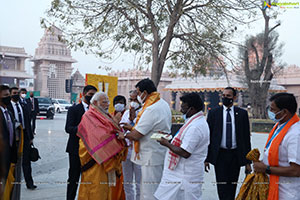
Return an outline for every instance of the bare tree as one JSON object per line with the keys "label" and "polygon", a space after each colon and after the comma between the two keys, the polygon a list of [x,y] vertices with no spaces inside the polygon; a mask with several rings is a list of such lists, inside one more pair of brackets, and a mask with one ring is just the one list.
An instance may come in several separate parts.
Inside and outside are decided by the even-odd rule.
{"label": "bare tree", "polygon": [[212,57],[218,59],[221,55],[226,56],[228,49],[222,44],[229,41],[232,33],[237,24],[244,23],[251,16],[256,13],[252,12],[255,7],[253,3],[257,1],[235,0],[223,0],[225,1],[214,0],[138,0],[53,0],[50,9],[47,11],[48,15],[47,19],[42,19],[41,23],[47,26],[54,24],[63,30],[66,36],[65,40],[68,42],[71,47],[83,49],[87,52],[92,52],[105,59],[112,59],[117,49],[127,52],[135,52],[147,64],[152,63],[151,78],[157,86],[166,62],[170,67],[180,68],[184,70],[190,70],[192,66],[205,62],[206,57]]}
{"label": "bare tree", "polygon": [[[253,117],[258,118],[266,118],[266,102],[268,97],[268,93],[270,86],[271,81],[274,75],[278,70],[282,69],[284,65],[280,63],[279,59],[282,53],[282,49],[283,45],[278,43],[278,33],[274,31],[279,25],[280,27],[280,22],[277,22],[271,29],[269,24],[271,17],[267,14],[267,10],[262,7],[261,11],[264,18],[264,31],[254,36],[249,37],[245,42],[244,46],[240,47],[239,51],[240,53],[240,58],[242,61],[241,70],[237,70],[245,76],[251,101],[251,105],[253,109]],[[275,59],[277,61],[275,64]]]}

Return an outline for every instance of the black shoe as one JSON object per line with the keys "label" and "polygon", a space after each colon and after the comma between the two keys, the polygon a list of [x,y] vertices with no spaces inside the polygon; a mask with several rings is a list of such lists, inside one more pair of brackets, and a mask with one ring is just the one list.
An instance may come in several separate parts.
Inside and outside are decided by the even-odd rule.
{"label": "black shoe", "polygon": [[34,190],[38,187],[35,185],[29,185],[31,186],[27,186],[27,189],[32,190]]}

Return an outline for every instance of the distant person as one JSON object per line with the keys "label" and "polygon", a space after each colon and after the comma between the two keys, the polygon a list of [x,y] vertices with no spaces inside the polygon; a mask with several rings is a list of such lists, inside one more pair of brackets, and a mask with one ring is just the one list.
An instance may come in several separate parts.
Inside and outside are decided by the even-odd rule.
{"label": "distant person", "polygon": [[10,88],[11,99],[11,103],[8,107],[9,110],[13,113],[15,120],[21,124],[23,129],[24,134],[23,155],[22,165],[24,177],[26,184],[27,189],[33,190],[37,188],[37,187],[34,183],[32,176],[32,171],[30,157],[30,147],[33,143],[33,141],[34,137],[31,129],[31,125],[30,121],[31,121],[30,105],[23,102],[21,95],[21,93],[17,87],[14,87]]}
{"label": "distant person", "polygon": [[204,178],[204,162],[207,155],[209,140],[209,128],[204,115],[202,111],[204,106],[203,102],[198,94],[194,93],[190,93],[183,95],[180,99],[182,102],[181,107],[181,111],[186,117],[185,123],[174,137],[171,142],[163,138],[157,141],[162,145],[165,146],[169,149],[166,154],[165,158],[163,175],[159,186],[155,193],[155,197],[160,200],[196,200],[201,199],[202,193],[202,185]]}
{"label": "distant person", "polygon": [[103,92],[97,92],[93,97],[91,101],[91,107],[83,116],[78,128],[78,136],[80,137],[79,146],[79,155],[82,167],[81,183],[78,196],[78,200],[84,200],[89,199],[94,200],[125,200],[125,196],[123,188],[122,175],[122,167],[121,162],[126,159],[126,155],[125,140],[118,140],[116,136],[117,131],[121,131],[121,128],[118,124],[118,120],[111,116],[108,111],[109,105],[109,100],[107,94]]}
{"label": "distant person", "polygon": [[270,98],[271,103],[268,112],[269,118],[276,123],[270,133],[266,143],[262,161],[258,162],[254,162],[253,166],[256,173],[265,173],[269,174],[269,191],[267,192],[268,200],[300,200],[299,190],[300,188],[300,123],[299,118],[296,113],[297,108],[297,104],[295,96],[289,93],[277,93]]}
{"label": "distant person", "polygon": [[[124,181],[124,187],[126,198],[126,200],[140,200],[140,192],[141,172],[141,166],[136,164],[135,163],[131,161],[131,155],[133,150],[133,146],[132,142],[128,139],[126,139],[126,142],[128,147],[128,151],[126,160],[122,162]],[[136,118],[138,114],[141,109],[141,105],[137,99],[137,92],[136,90],[132,90],[129,94],[129,101],[130,105],[128,110],[125,111],[120,122],[121,127],[123,123],[131,124],[129,125],[134,126],[136,122]],[[134,190],[133,186],[135,183],[135,189],[136,193],[134,195]]]}
{"label": "distant person", "polygon": [[237,98],[237,94],[235,89],[231,87],[226,87],[223,92],[222,98],[223,106],[210,110],[208,114],[207,120],[210,130],[210,143],[208,149],[208,153],[205,164],[205,170],[207,173],[210,168],[209,163],[213,164],[214,166],[216,178],[218,195],[220,200],[231,200],[235,199],[236,188],[241,166],[245,166],[245,173],[250,173],[251,171],[250,161],[246,159],[247,153],[251,150],[249,120],[247,111],[238,107],[232,105]]}
{"label": "distant person", "polygon": [[39,112],[39,104],[38,100],[34,97],[34,93],[32,92],[30,92],[30,98],[26,100],[29,102],[30,100],[31,110],[31,120],[32,132],[35,136],[36,132],[35,133],[36,126],[36,118],[39,114],[40,110]]}
{"label": "distant person", "polygon": [[76,196],[77,189],[80,176],[81,168],[80,160],[78,155],[79,145],[79,137],[76,135],[78,130],[78,126],[84,113],[89,109],[90,101],[92,97],[97,91],[95,87],[91,85],[86,85],[83,90],[83,97],[82,102],[78,104],[69,108],[68,110],[65,128],[65,130],[69,135],[66,151],[69,155],[69,170],[68,175],[67,196],[67,200],[74,200]]}
{"label": "distant person", "polygon": [[[1,128],[2,128],[0,133],[2,140],[3,138],[2,145],[3,143],[2,150],[2,155],[1,160],[1,164],[3,168],[2,173],[3,171],[1,182],[2,180],[2,184],[1,186],[2,192],[4,192],[11,163],[16,163],[17,161],[17,150],[15,134],[15,121],[13,115],[7,108],[10,104],[11,99],[9,89],[9,87],[5,85],[0,85],[0,110]],[[3,194],[1,194],[0,199],[1,199]]]}
{"label": "distant person", "polygon": [[148,79],[143,79],[136,84],[136,88],[138,94],[137,98],[140,104],[143,104],[142,110],[138,114],[134,128],[131,124],[126,124],[122,127],[131,131],[125,135],[121,132],[119,136],[120,139],[127,138],[134,141],[134,150],[132,154],[131,161],[141,166],[142,175],[141,176],[141,199],[148,200],[155,200],[154,194],[162,177],[164,158],[167,149],[152,139],[150,137],[155,133],[160,132],[171,133],[171,125],[172,117],[170,108],[167,102],[161,98],[152,80]]}

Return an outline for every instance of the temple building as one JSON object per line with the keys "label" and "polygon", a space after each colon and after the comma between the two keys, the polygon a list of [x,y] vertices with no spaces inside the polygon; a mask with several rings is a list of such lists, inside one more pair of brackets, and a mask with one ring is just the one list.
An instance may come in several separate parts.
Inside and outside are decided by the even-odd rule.
{"label": "temple building", "polygon": [[33,79],[34,77],[26,72],[25,67],[25,60],[31,57],[26,53],[24,48],[12,47],[4,46],[0,46],[0,84],[4,84],[9,86],[10,87],[15,86],[20,87],[24,87],[24,85],[28,85],[27,83],[29,79]]}
{"label": "temple building", "polygon": [[299,110],[299,115],[300,113],[300,72],[300,67],[295,65],[291,65],[283,69],[283,71],[279,73],[275,76],[275,78],[278,84],[286,88],[287,92],[292,93],[295,95],[297,102]]}
{"label": "temple building", "polygon": [[38,47],[36,48],[34,57],[30,60],[34,63],[33,70],[34,74],[36,77],[34,81],[34,91],[40,91],[40,95],[46,97],[66,99],[70,99],[70,93],[65,93],[65,85],[66,79],[71,79],[71,74],[73,69],[72,64],[77,61],[71,57],[71,50],[67,48],[67,46],[61,39],[63,38],[62,31],[54,26],[50,26],[52,27],[46,29],[43,36],[38,44]]}
{"label": "temple building", "polygon": [[[180,102],[179,97],[184,93],[194,92],[199,93],[204,102],[205,106],[205,112],[212,108],[214,108],[221,105],[222,99],[222,93],[225,88],[229,86],[235,88],[238,92],[238,98],[237,105],[242,107],[246,107],[250,103],[250,99],[249,95],[247,91],[247,86],[245,86],[237,76],[233,74],[229,74],[227,79],[225,75],[219,76],[200,76],[196,78],[178,78],[172,81],[172,83],[166,86],[165,91],[170,91],[172,96],[171,107],[176,110],[180,110]],[[269,91],[270,93],[279,92],[287,92],[286,88],[277,84],[276,80],[272,80]]]}

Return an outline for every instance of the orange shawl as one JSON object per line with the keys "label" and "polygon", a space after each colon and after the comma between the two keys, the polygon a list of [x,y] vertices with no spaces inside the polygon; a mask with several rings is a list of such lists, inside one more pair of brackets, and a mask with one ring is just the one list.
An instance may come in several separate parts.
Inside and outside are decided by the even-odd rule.
{"label": "orange shawl", "polygon": [[116,138],[117,130],[121,131],[121,128],[113,120],[110,115],[105,113],[95,106],[91,104],[92,105],[88,111],[84,114],[80,123],[78,127],[78,131],[77,135],[82,139],[87,150],[92,157],[99,165],[104,162],[108,160],[121,151],[124,147],[124,143]]}
{"label": "orange shawl", "polygon": [[[134,130],[138,123],[138,122],[146,108],[150,106],[160,100],[160,94],[157,92],[152,92],[146,99],[141,111],[139,112],[137,116],[135,125],[132,130]],[[140,159],[139,154],[139,141],[134,141],[134,148],[136,155],[135,159]]]}
{"label": "orange shawl", "polygon": [[[278,166],[279,162],[279,146],[290,127],[295,123],[299,121],[299,117],[295,114],[287,123],[279,133],[273,140],[269,148],[268,159],[270,167],[271,166]],[[279,198],[279,190],[278,188],[279,176],[270,174],[270,182],[269,189],[268,200],[278,200]],[[273,128],[270,133],[266,144],[267,145],[268,143],[275,131],[278,126],[278,122]]]}

